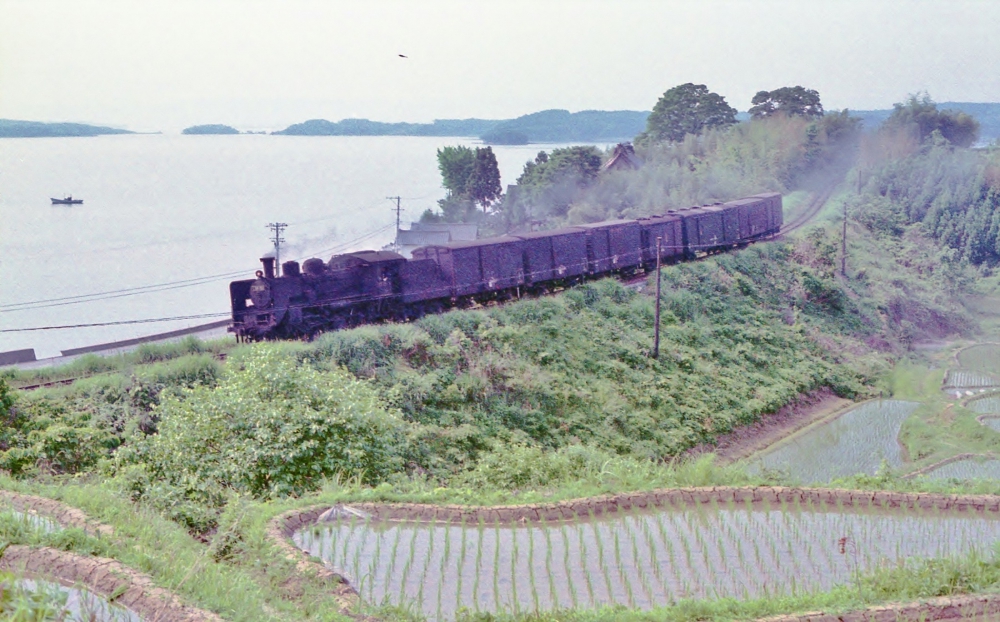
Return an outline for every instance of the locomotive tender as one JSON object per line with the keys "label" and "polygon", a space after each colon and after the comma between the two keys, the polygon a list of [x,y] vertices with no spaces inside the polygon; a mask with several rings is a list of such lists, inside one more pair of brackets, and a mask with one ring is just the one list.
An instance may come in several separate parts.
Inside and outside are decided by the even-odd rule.
{"label": "locomotive tender", "polygon": [[779,234],[783,222],[782,197],[777,193],[766,193],[727,202],[670,211],[662,215],[630,220],[613,220],[551,230],[415,248],[409,261],[397,253],[385,251],[362,251],[333,256],[328,263],[318,258],[284,263],[281,277],[275,277],[274,258],[264,257],[256,279],[231,282],[232,324],[229,331],[246,340],[311,336],[317,332],[385,320],[408,320],[447,309],[542,293],[574,284],[583,280],[615,274],[632,275],[655,267],[658,237],[661,262],[672,263],[741,246]]}

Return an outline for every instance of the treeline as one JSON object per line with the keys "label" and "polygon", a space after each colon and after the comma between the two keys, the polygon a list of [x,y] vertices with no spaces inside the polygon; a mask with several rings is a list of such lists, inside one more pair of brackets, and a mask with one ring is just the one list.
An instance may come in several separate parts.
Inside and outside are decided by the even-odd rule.
{"label": "treeline", "polygon": [[897,107],[876,134],[866,137],[862,143],[858,176],[864,190],[852,207],[853,218],[876,234],[885,237],[901,237],[913,226],[917,226],[952,251],[953,260],[993,265],[1000,263],[1000,153],[996,149],[972,150],[965,148],[975,142],[979,125],[971,116],[960,112],[939,110],[930,98],[915,96]]}
{"label": "treeline", "polygon": [[[861,125],[845,111],[825,114],[818,92],[799,86],[758,92],[753,99],[748,122],[737,123],[737,111],[704,85],[684,84],[665,91],[647,119],[645,129],[635,137],[635,145],[621,144],[616,150],[628,152],[620,156],[588,146],[562,148],[540,153],[525,165],[522,173],[501,198],[480,210],[455,209],[448,198],[441,202],[438,214],[427,212],[423,218],[454,221],[477,220],[486,233],[497,234],[535,226],[549,227],[623,217],[634,217],[766,191],[785,191],[795,186],[808,171],[825,167],[852,150]],[[444,179],[451,164],[439,155],[439,163]]]}

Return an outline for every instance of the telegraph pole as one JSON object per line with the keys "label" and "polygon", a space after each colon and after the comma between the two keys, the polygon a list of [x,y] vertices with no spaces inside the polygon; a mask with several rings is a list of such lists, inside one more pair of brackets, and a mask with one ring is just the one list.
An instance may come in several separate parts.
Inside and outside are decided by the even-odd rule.
{"label": "telegraph pole", "polygon": [[657,237],[656,244],[656,296],[655,309],[654,332],[654,346],[652,358],[658,358],[660,338],[660,305],[661,283],[660,271],[661,265],[661,247],[662,237]]}
{"label": "telegraph pole", "polygon": [[396,233],[394,243],[394,247],[397,252],[399,251],[398,234],[401,224],[401,211],[403,211],[401,207],[401,196],[395,196],[393,197],[387,197],[388,200],[394,200],[396,203],[396,207],[392,210],[396,212]]}
{"label": "telegraph pole", "polygon": [[280,260],[280,244],[285,241],[281,234],[288,225],[282,222],[273,222],[267,224],[267,228],[274,232],[272,241],[275,249],[275,276],[280,276],[281,272],[280,269],[281,265]]}

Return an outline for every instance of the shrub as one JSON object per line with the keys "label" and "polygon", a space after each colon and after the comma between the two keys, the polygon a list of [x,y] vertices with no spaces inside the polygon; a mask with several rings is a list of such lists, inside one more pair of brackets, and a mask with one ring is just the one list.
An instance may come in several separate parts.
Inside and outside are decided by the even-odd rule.
{"label": "shrub", "polygon": [[401,467],[402,422],[381,403],[374,390],[342,369],[322,373],[309,365],[297,365],[294,360],[265,346],[252,348],[235,360],[217,388],[199,386],[163,399],[157,410],[160,419],[158,433],[137,440],[117,453],[117,465],[143,464],[152,481],[165,481],[184,490],[214,493],[218,489],[231,489],[260,498],[301,493],[318,488],[323,479],[339,474],[374,484]]}

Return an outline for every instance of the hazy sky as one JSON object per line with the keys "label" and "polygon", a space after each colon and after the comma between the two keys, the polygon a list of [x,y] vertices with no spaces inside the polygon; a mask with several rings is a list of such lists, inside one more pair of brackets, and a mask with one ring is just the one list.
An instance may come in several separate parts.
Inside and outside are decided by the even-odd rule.
{"label": "hazy sky", "polygon": [[506,118],[547,108],[649,110],[666,88],[685,82],[705,83],[739,110],[746,110],[755,91],[799,84],[819,91],[826,108],[882,109],[912,93],[926,89],[936,101],[1000,101],[1000,1],[919,0],[561,1],[377,1],[127,0],[0,0],[0,118],[95,122],[143,130],[175,131],[197,123],[228,123],[244,129],[278,128],[310,118],[364,117],[388,121],[428,121],[434,118]]}

